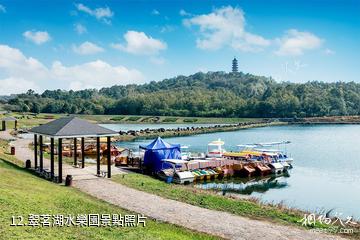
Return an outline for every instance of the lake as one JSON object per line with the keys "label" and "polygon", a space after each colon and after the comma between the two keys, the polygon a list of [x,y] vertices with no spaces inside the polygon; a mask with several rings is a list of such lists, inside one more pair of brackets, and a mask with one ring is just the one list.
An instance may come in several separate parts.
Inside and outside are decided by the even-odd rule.
{"label": "lake", "polygon": [[[264,185],[256,181],[246,183],[240,179],[229,180],[225,182],[217,182],[197,185],[194,187],[221,189],[224,185],[233,192],[259,198],[265,202],[282,202],[288,206],[310,211],[333,210],[333,214],[337,213],[339,217],[353,216],[360,219],[360,147],[358,143],[360,136],[360,125],[291,125],[248,129],[231,132],[214,133],[183,137],[166,138],[169,143],[178,143],[189,146],[189,151],[200,152],[205,152],[208,142],[220,138],[225,141],[225,149],[230,150],[236,150],[236,145],[241,144],[287,140],[293,142],[287,146],[287,150],[294,159],[294,167],[290,172],[290,176],[271,179]],[[119,144],[138,150],[139,144],[144,145],[150,142],[150,139]]]}

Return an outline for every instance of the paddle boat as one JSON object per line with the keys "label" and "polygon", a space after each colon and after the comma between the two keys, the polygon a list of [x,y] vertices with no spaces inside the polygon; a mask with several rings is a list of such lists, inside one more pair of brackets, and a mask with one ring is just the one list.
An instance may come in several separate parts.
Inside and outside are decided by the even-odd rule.
{"label": "paddle boat", "polygon": [[180,149],[181,149],[181,159],[184,160],[190,160],[191,156],[191,152],[188,151],[189,147],[190,146],[182,145]]}
{"label": "paddle boat", "polygon": [[281,174],[284,170],[284,168],[282,164],[277,162],[273,162],[275,163],[270,163],[267,165],[271,168],[271,172],[275,174]]}
{"label": "paddle boat", "polygon": [[[267,173],[270,167],[272,173],[273,172],[285,171],[293,167],[292,166],[293,158],[287,156],[287,154],[282,151],[278,149],[270,149],[267,147],[272,147],[276,145],[279,147],[281,145],[285,145],[290,143],[290,141],[285,141],[281,142],[277,142],[263,143],[254,144],[236,145],[242,149],[237,152],[227,152],[222,155],[228,159],[238,160],[256,163],[253,167],[257,169],[262,175]],[[278,164],[273,165],[277,162]]]}
{"label": "paddle boat", "polygon": [[199,181],[204,180],[204,178],[206,174],[201,173],[200,170],[194,170],[190,172],[194,173],[193,174],[195,178],[194,180]]}
{"label": "paddle boat", "polygon": [[206,156],[208,158],[221,158],[226,151],[223,147],[223,146],[225,143],[219,139],[218,140],[210,142],[208,145]]}
{"label": "paddle boat", "polygon": [[158,176],[162,179],[169,183],[172,182],[179,184],[188,184],[193,182],[195,178],[194,174],[190,171],[186,170],[183,170],[185,166],[187,170],[187,161],[182,160],[178,159],[164,159],[162,160],[163,164],[163,169],[158,172]]}

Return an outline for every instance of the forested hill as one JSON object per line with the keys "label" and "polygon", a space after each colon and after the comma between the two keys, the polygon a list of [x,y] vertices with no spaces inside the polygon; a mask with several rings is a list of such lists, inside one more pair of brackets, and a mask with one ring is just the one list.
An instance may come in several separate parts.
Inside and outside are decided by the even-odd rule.
{"label": "forested hill", "polygon": [[248,117],[302,117],[332,115],[360,115],[360,84],[349,82],[326,83],[315,81],[302,84],[285,82],[279,83],[270,78],[240,73],[210,72],[208,73],[198,73],[188,76],[180,76],[162,81],[139,85],[115,86],[98,90],[92,89],[77,91],[48,90],[41,94],[37,94],[30,90],[25,94],[20,94],[15,98],[8,101],[9,106],[13,110],[30,112],[63,113],[108,114],[168,115],[179,116],[187,116]]}

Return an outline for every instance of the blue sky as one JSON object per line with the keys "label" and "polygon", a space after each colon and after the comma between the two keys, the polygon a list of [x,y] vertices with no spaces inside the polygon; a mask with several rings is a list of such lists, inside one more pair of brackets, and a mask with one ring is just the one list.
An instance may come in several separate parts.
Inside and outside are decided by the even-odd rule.
{"label": "blue sky", "polygon": [[45,89],[69,89],[98,88],[117,84],[140,83],[181,75],[188,75],[200,71],[230,71],[233,56],[238,58],[240,71],[272,77],[279,81],[305,82],[310,80],[331,81],[359,81],[360,66],[358,59],[360,36],[360,1],[321,0],[305,1],[256,0],[240,1],[203,0],[193,1],[178,0],[168,1],[59,1],[40,1],[0,0],[0,94],[17,93],[31,88],[41,92]]}

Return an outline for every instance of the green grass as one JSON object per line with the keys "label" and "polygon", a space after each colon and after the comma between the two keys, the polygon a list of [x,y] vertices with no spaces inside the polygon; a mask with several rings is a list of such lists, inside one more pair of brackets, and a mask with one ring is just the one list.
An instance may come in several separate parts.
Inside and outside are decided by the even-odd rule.
{"label": "green grass", "polygon": [[126,121],[136,122],[137,121],[141,119],[143,117],[137,116],[131,116],[127,118]]}
{"label": "green grass", "polygon": [[198,121],[198,119],[196,118],[187,118],[183,120],[183,122],[188,123],[193,123]]}
{"label": "green grass", "polygon": [[166,123],[171,122],[172,123],[177,121],[179,119],[177,118],[170,117],[163,119],[162,123],[163,122]]}
{"label": "green grass", "polygon": [[19,166],[23,167],[24,165],[22,161],[18,160],[15,156],[11,155],[10,156],[10,152],[9,141],[8,141],[1,139],[0,140],[0,159],[5,159]]}
{"label": "green grass", "polygon": [[26,224],[28,214],[57,214],[72,215],[93,213],[106,214],[134,214],[112,205],[89,196],[75,189],[54,184],[37,177],[17,166],[0,159],[0,233],[1,239],[180,239],[216,239],[205,234],[195,233],[183,228],[173,225],[165,223],[160,223],[153,220],[147,219],[145,228],[141,226],[135,227],[79,227],[75,226],[69,227],[50,227],[10,226],[12,216],[23,216]]}
{"label": "green grass", "polygon": [[120,121],[124,119],[126,117],[122,116],[116,116],[109,119],[112,121]]}
{"label": "green grass", "polygon": [[[260,204],[256,201],[241,199],[234,199],[218,195],[212,192],[196,189],[189,186],[170,184],[160,181],[149,176],[133,173],[122,176],[118,175],[113,177],[112,180],[121,184],[143,191],[158,195],[167,198],[187,203],[204,208],[228,212],[236,215],[243,216],[255,219],[260,219],[285,224],[289,224],[301,226],[301,222],[300,221],[304,216],[302,212],[296,210],[288,209],[280,205],[273,206]],[[327,227],[322,225],[318,225],[315,227]]]}

